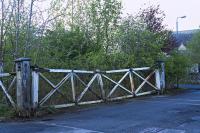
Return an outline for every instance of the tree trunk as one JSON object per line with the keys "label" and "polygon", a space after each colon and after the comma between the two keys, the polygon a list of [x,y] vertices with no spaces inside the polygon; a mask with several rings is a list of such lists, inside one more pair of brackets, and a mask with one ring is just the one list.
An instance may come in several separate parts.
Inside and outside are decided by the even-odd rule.
{"label": "tree trunk", "polygon": [[24,56],[25,58],[26,54],[28,48],[30,44],[30,40],[31,28],[32,19],[33,9],[34,0],[31,0],[30,10],[29,14],[29,18],[27,26],[27,33],[25,47],[24,52]]}
{"label": "tree trunk", "polygon": [[4,15],[4,0],[1,0],[1,13],[2,11],[1,18],[1,30],[0,45],[0,73],[4,72],[3,71],[3,52],[4,38],[4,18],[5,20]]}

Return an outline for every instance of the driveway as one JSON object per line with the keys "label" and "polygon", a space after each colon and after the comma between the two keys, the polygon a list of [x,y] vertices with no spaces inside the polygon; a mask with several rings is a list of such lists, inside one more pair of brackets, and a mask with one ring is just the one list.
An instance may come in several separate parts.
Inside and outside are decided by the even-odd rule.
{"label": "driveway", "polygon": [[20,122],[4,123],[0,123],[0,133],[200,133],[200,90],[188,90],[185,92],[177,95],[173,95],[151,96],[133,99],[128,100],[123,102],[107,104],[101,104],[97,106],[96,105],[91,107],[80,109],[74,112],[68,112],[52,117],[50,117],[29,122]]}

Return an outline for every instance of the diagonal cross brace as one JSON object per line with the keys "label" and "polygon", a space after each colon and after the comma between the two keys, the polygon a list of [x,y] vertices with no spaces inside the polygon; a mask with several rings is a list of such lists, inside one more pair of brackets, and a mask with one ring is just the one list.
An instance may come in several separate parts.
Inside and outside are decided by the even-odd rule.
{"label": "diagonal cross brace", "polygon": [[105,96],[106,94],[105,93],[103,81],[101,73],[100,75],[99,73],[97,79],[98,77],[98,83],[100,87],[101,93],[102,100],[103,98],[105,101]]}
{"label": "diagonal cross brace", "polygon": [[1,80],[0,81],[0,86],[2,89],[4,93],[9,100],[12,106],[15,108],[16,106],[12,98],[8,93],[5,86],[3,84]]}
{"label": "diagonal cross brace", "polygon": [[[11,82],[7,90],[8,94],[9,92],[12,88],[16,82],[16,75]],[[6,98],[6,96],[4,96],[3,99],[4,101]]]}
{"label": "diagonal cross brace", "polygon": [[[45,81],[54,89],[58,86],[56,85],[55,85],[48,79],[41,73],[38,74],[40,75],[43,80],[44,78],[44,82]],[[59,90],[55,91],[57,92],[63,96],[65,95]]]}
{"label": "diagonal cross brace", "polygon": [[[87,85],[78,75],[74,73],[74,75],[86,88],[87,86]],[[102,97],[101,97],[96,93],[89,87],[88,91],[89,91],[97,97],[97,98],[102,99]]]}
{"label": "diagonal cross brace", "polygon": [[144,85],[146,83],[153,87],[154,89],[158,90],[158,88],[151,84],[148,80],[155,72],[156,71],[151,72],[146,78],[144,78],[135,72],[133,70],[133,73],[137,75],[137,76],[143,80],[142,84],[136,89],[135,94],[137,94]]}
{"label": "diagonal cross brace", "polygon": [[50,91],[40,102],[40,105],[43,105],[56,91],[58,91],[59,88],[70,78],[71,74],[70,72],[69,74],[66,75],[68,76],[66,76],[56,85],[54,90]]}
{"label": "diagonal cross brace", "polygon": [[117,82],[111,79],[105,75],[102,76],[104,77],[112,82],[116,84],[112,90],[110,92],[107,97],[109,97],[114,93],[118,86],[127,92],[131,94],[133,93],[120,84],[127,76],[129,73],[128,71],[126,74],[125,72],[125,75]]}
{"label": "diagonal cross brace", "polygon": [[94,81],[97,77],[97,74],[95,74],[90,81],[86,86],[86,87],[83,91],[79,96],[77,100],[78,103],[82,98],[84,95],[88,90]]}

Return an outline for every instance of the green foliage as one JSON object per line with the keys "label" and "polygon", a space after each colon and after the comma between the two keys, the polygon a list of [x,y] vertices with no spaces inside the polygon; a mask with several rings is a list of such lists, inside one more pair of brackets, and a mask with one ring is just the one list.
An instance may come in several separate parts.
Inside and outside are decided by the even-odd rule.
{"label": "green foliage", "polygon": [[196,33],[192,39],[188,44],[190,58],[192,62],[192,63],[196,64],[194,63],[198,63],[199,65],[200,61],[199,58],[200,60],[200,51],[199,53],[200,45],[200,32],[199,32],[197,33]]}
{"label": "green foliage", "polygon": [[114,36],[116,32],[118,22],[120,18],[121,10],[121,2],[117,0],[92,0],[88,9],[89,20],[90,24],[92,30],[88,31],[92,33],[93,43],[96,44],[98,46],[104,47],[106,53],[110,52],[109,49],[114,43]]}
{"label": "green foliage", "polygon": [[191,64],[189,59],[186,53],[182,53],[175,51],[170,55],[170,56],[166,58],[166,76],[168,84],[175,83],[179,80],[185,78],[183,77],[187,76],[188,72],[188,67],[189,69]]}
{"label": "green foliage", "polygon": [[131,16],[127,17],[129,18],[124,19],[119,29],[119,40],[122,51],[129,54],[133,54],[136,59],[136,64],[139,66],[149,65],[151,66],[157,60],[161,58],[162,54],[162,53],[161,49],[164,44],[165,40],[161,38],[163,38],[163,34],[152,32],[145,28],[145,25],[138,22]]}
{"label": "green foliage", "polygon": [[[28,17],[29,12],[25,10],[21,17],[19,31],[18,46],[19,50],[16,54],[15,38],[16,39],[15,33],[16,29],[14,20],[9,26],[9,29],[5,37],[4,56],[4,61],[6,65],[6,71],[11,71],[13,68],[13,61],[17,54],[23,57],[26,49],[26,55],[32,59],[33,64],[36,64],[42,67],[76,69],[90,69],[88,70],[100,69],[104,70],[109,69],[113,69],[148,66],[153,66],[156,61],[164,57],[163,51],[161,49],[167,45],[173,46],[173,42],[171,37],[172,33],[165,29],[165,25],[162,24],[165,17],[164,13],[159,8],[159,6],[150,6],[149,8],[142,10],[136,17],[130,16],[121,19],[122,5],[120,0],[99,0],[77,1],[69,1],[68,5],[64,0],[52,0],[51,5],[52,9],[46,12],[50,17],[43,24],[39,24],[40,20],[34,20],[31,26],[29,42],[26,42]],[[174,53],[171,57],[167,59],[167,69],[171,70],[171,67],[175,68],[177,64],[184,64],[185,58]],[[173,71],[168,71],[170,76],[174,76],[175,75],[179,77],[184,73],[184,69],[173,69]]]}
{"label": "green foliage", "polygon": [[15,114],[14,110],[6,105],[2,104],[0,104],[0,120],[5,117],[6,118],[10,118],[14,116]]}

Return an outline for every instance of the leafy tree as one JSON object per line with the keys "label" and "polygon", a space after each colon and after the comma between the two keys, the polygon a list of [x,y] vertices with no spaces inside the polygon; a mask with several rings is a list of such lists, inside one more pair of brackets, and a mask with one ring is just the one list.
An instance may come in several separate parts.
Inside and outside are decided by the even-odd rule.
{"label": "leafy tree", "polygon": [[92,30],[89,30],[90,33],[92,33],[94,40],[95,44],[96,42],[97,48],[99,45],[104,47],[102,48],[105,48],[105,52],[108,53],[111,51],[112,47],[115,43],[114,41],[114,37],[116,33],[116,31],[120,16],[121,12],[121,2],[117,0],[92,0],[89,7],[88,14],[90,16],[89,20],[91,21],[90,25]]}
{"label": "leafy tree", "polygon": [[174,49],[177,45],[177,42],[174,36],[173,35],[172,31],[170,31],[166,29],[166,25],[163,24],[163,22],[165,18],[165,13],[161,10],[159,5],[155,6],[153,6],[153,5],[149,7],[140,11],[138,15],[139,20],[143,22],[146,26],[146,29],[152,32],[153,33],[158,34],[161,40],[165,41],[162,44],[162,51],[167,53]]}
{"label": "leafy tree", "polygon": [[161,8],[160,7],[159,5],[155,6],[151,5],[153,6],[150,6],[147,8],[140,11],[138,15],[139,19],[145,23],[147,28],[147,30],[148,30],[155,33],[160,32],[162,32],[165,28],[164,24],[163,26],[163,21],[165,17],[165,15],[163,11],[159,9]]}
{"label": "leafy tree", "polygon": [[200,60],[200,55],[199,51],[200,47],[200,32],[197,32],[192,39],[188,44],[187,46],[188,46],[190,58],[193,63],[198,63],[199,65],[200,61],[199,58]]}
{"label": "leafy tree", "polygon": [[129,54],[133,54],[137,60],[136,59],[136,64],[139,66],[149,65],[153,65],[155,62],[157,60],[163,55],[161,49],[164,44],[163,35],[159,33],[155,33],[151,31],[147,28],[145,23],[141,23],[141,20],[133,17],[134,16],[129,16],[123,20],[121,26],[120,24],[119,32],[120,30],[119,36],[120,40],[119,40],[121,47],[122,51]]}
{"label": "leafy tree", "polygon": [[190,59],[188,57],[186,53],[181,53],[178,51],[174,50],[172,54],[171,52],[171,55],[165,59],[166,63],[166,74],[168,85],[174,85],[174,83],[179,83],[180,79],[184,79],[184,77],[186,77],[188,73],[188,68],[190,68],[191,62],[190,64]]}

